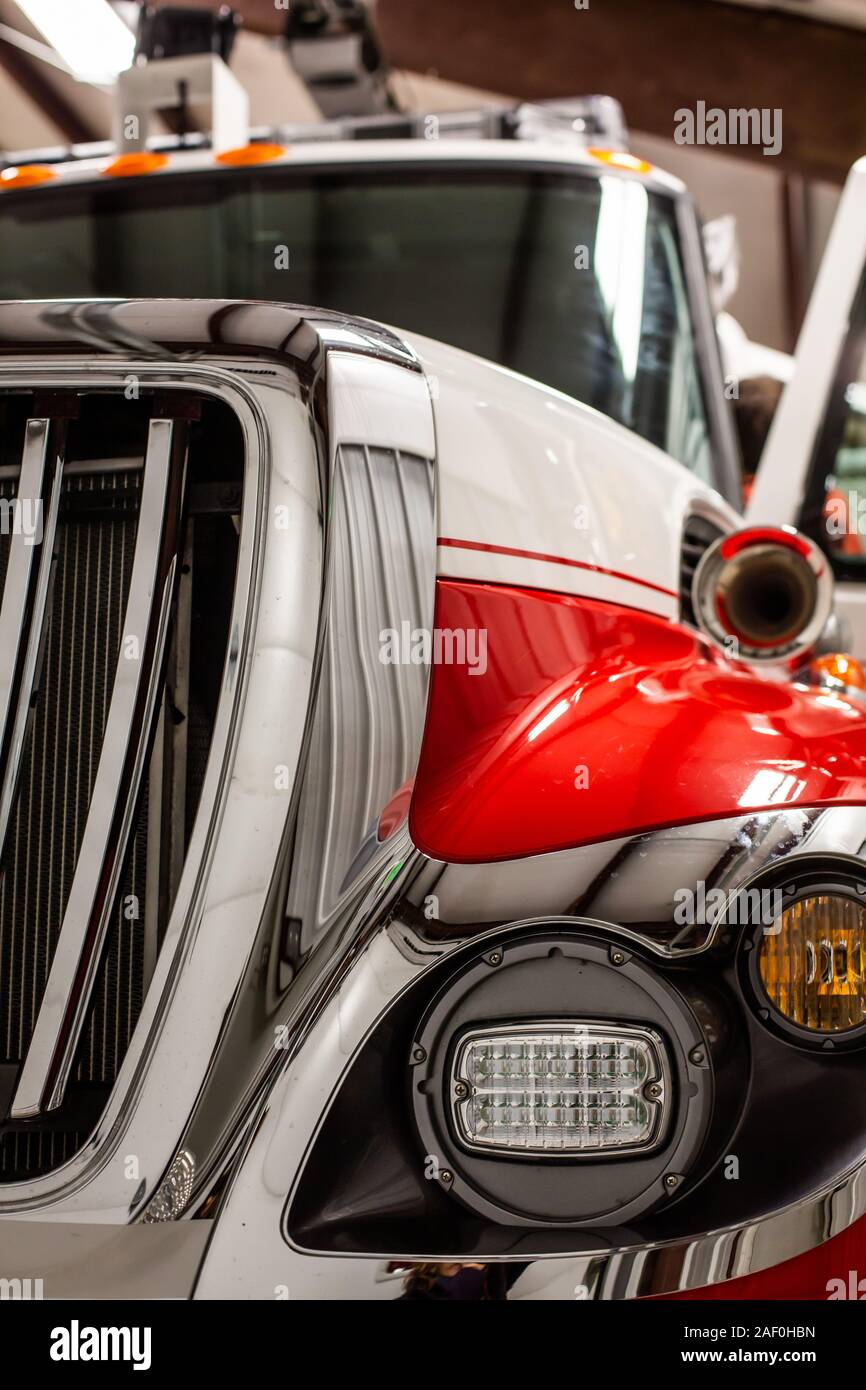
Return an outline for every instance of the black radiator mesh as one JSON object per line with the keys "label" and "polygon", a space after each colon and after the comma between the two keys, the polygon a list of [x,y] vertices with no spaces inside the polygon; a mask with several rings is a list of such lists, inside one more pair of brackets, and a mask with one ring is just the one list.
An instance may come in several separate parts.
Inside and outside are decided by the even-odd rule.
{"label": "black radiator mesh", "polygon": [[[145,766],[117,892],[62,1106],[28,1120],[12,1120],[10,1105],[35,1024],[62,924],[97,774],[119,652],[132,573],[149,421],[165,409],[167,402],[82,391],[69,429],[52,579],[41,658],[11,821],[0,861],[0,1185],[45,1174],[70,1159],[93,1131],[128,1049],[170,913],[181,861],[168,854],[178,835],[173,823],[175,788],[186,785],[186,812],[179,829],[184,854],[200,799],[223,677],[237,564],[236,511],[243,495],[244,445],[237,417],[219,402],[201,401],[201,412],[180,410],[187,446],[183,523],[191,540],[192,593],[189,650],[179,653],[169,645],[160,699],[167,711],[158,762]],[[16,498],[26,419],[41,412],[30,394],[0,395],[0,500]],[[0,597],[6,577],[11,540],[0,524]],[[187,720],[187,757],[171,737],[172,721]],[[168,622],[172,633],[182,600],[177,590]],[[147,802],[152,779],[155,794],[152,807]]]}
{"label": "black radiator mesh", "polygon": [[[128,472],[71,478],[65,481],[56,544],[57,559],[44,655],[32,725],[25,749],[15,810],[0,868],[0,976],[4,983],[0,1021],[0,1061],[21,1061],[29,1041],[62,921],[95,778],[121,636],[133,556],[140,475]],[[81,1081],[110,1082],[114,1077],[141,1002],[143,965],[141,912],[134,922],[123,917],[123,899],[135,893],[143,907],[144,877],[143,833],[140,827],[110,931],[106,958],[83,1042],[77,1075]]]}

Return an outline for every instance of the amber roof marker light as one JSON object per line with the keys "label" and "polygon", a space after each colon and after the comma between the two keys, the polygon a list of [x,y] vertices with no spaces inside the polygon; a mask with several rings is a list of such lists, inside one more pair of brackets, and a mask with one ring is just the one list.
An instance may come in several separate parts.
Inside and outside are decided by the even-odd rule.
{"label": "amber roof marker light", "polygon": [[628,172],[643,174],[649,174],[653,172],[653,165],[647,161],[636,156],[626,151],[610,150],[594,147],[587,148],[587,154],[598,161],[608,166]]}
{"label": "amber roof marker light", "polygon": [[50,167],[38,164],[11,166],[0,173],[0,189],[10,190],[36,186],[54,181],[57,175]]}
{"label": "amber roof marker light", "polygon": [[123,154],[113,160],[102,170],[103,176],[117,178],[141,176],[158,172],[167,167],[169,163],[168,156],[157,152],[139,151]]}
{"label": "amber roof marker light", "polygon": [[274,161],[288,153],[288,147],[280,144],[265,142],[255,142],[243,146],[223,151],[215,155],[215,160],[220,164],[233,167],[243,167],[254,166]]}

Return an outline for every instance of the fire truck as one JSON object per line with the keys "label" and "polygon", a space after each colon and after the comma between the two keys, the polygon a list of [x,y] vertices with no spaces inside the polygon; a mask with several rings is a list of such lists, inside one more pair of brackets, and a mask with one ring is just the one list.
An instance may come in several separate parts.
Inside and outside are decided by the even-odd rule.
{"label": "fire truck", "polygon": [[[9,155],[0,185],[0,1276],[45,1282],[45,1296],[246,1298],[635,1297],[652,1294],[823,1295],[862,1249],[866,918],[861,864],[866,832],[866,683],[831,614],[855,559],[828,534],[825,487],[856,493],[860,446],[863,169],[855,168],[834,237],[850,256],[846,284],[819,285],[802,344],[812,392],[785,396],[746,522],[697,215],[684,186],[629,151],[620,108],[603,96],[427,117],[393,112],[363,18],[343,4],[333,24],[301,6],[289,42],[328,118],[313,126],[248,131],[245,97],[230,73],[231,22],[173,30],[145,11],[139,59],[121,81],[113,146]],[[177,134],[151,135],[153,112],[170,112]],[[814,366],[831,329],[840,346]]]}

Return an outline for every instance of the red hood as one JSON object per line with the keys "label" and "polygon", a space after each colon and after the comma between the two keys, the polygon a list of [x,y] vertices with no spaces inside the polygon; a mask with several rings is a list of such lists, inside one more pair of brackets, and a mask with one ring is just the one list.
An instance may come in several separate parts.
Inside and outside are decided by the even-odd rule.
{"label": "red hood", "polygon": [[436,630],[486,632],[486,670],[481,674],[483,646],[468,646],[476,665],[434,663],[427,726],[409,815],[414,843],[431,857],[458,862],[480,862],[542,853],[661,827],[787,806],[814,806],[866,801],[866,705],[771,681],[727,660],[685,628],[637,610],[577,597],[463,581],[438,581]]}

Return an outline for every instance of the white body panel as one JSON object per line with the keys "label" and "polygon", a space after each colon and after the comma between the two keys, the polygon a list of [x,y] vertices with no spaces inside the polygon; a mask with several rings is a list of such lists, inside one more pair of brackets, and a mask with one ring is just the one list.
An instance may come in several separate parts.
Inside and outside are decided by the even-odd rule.
{"label": "white body panel", "polygon": [[385,364],[350,353],[335,353],[330,356],[330,440],[333,454],[343,444],[356,444],[388,448],[433,459],[436,452],[434,425],[427,385],[423,377],[392,364]]}
{"label": "white body panel", "polygon": [[[841,351],[849,329],[850,316],[866,260],[866,158],[858,160],[850,172],[815,285],[796,352],[794,372],[780,402],[763,455],[747,513],[749,522],[799,524],[815,448],[828,406]],[[866,584],[844,579],[836,585],[835,608],[847,625],[853,650],[860,659],[866,659]]]}
{"label": "white body panel", "polygon": [[578,594],[638,607],[669,618],[677,618],[683,517],[699,510],[728,529],[739,525],[739,517],[722,498],[661,451],[588,406],[474,356],[415,335],[400,334],[417,352],[430,383],[438,435],[438,574]]}
{"label": "white body panel", "polygon": [[809,466],[825,412],[841,348],[847,332],[850,311],[862,273],[866,248],[866,157],[852,166],[812,295],[796,351],[795,370],[780,403],[765,448],[747,513],[749,523],[798,524]]}

